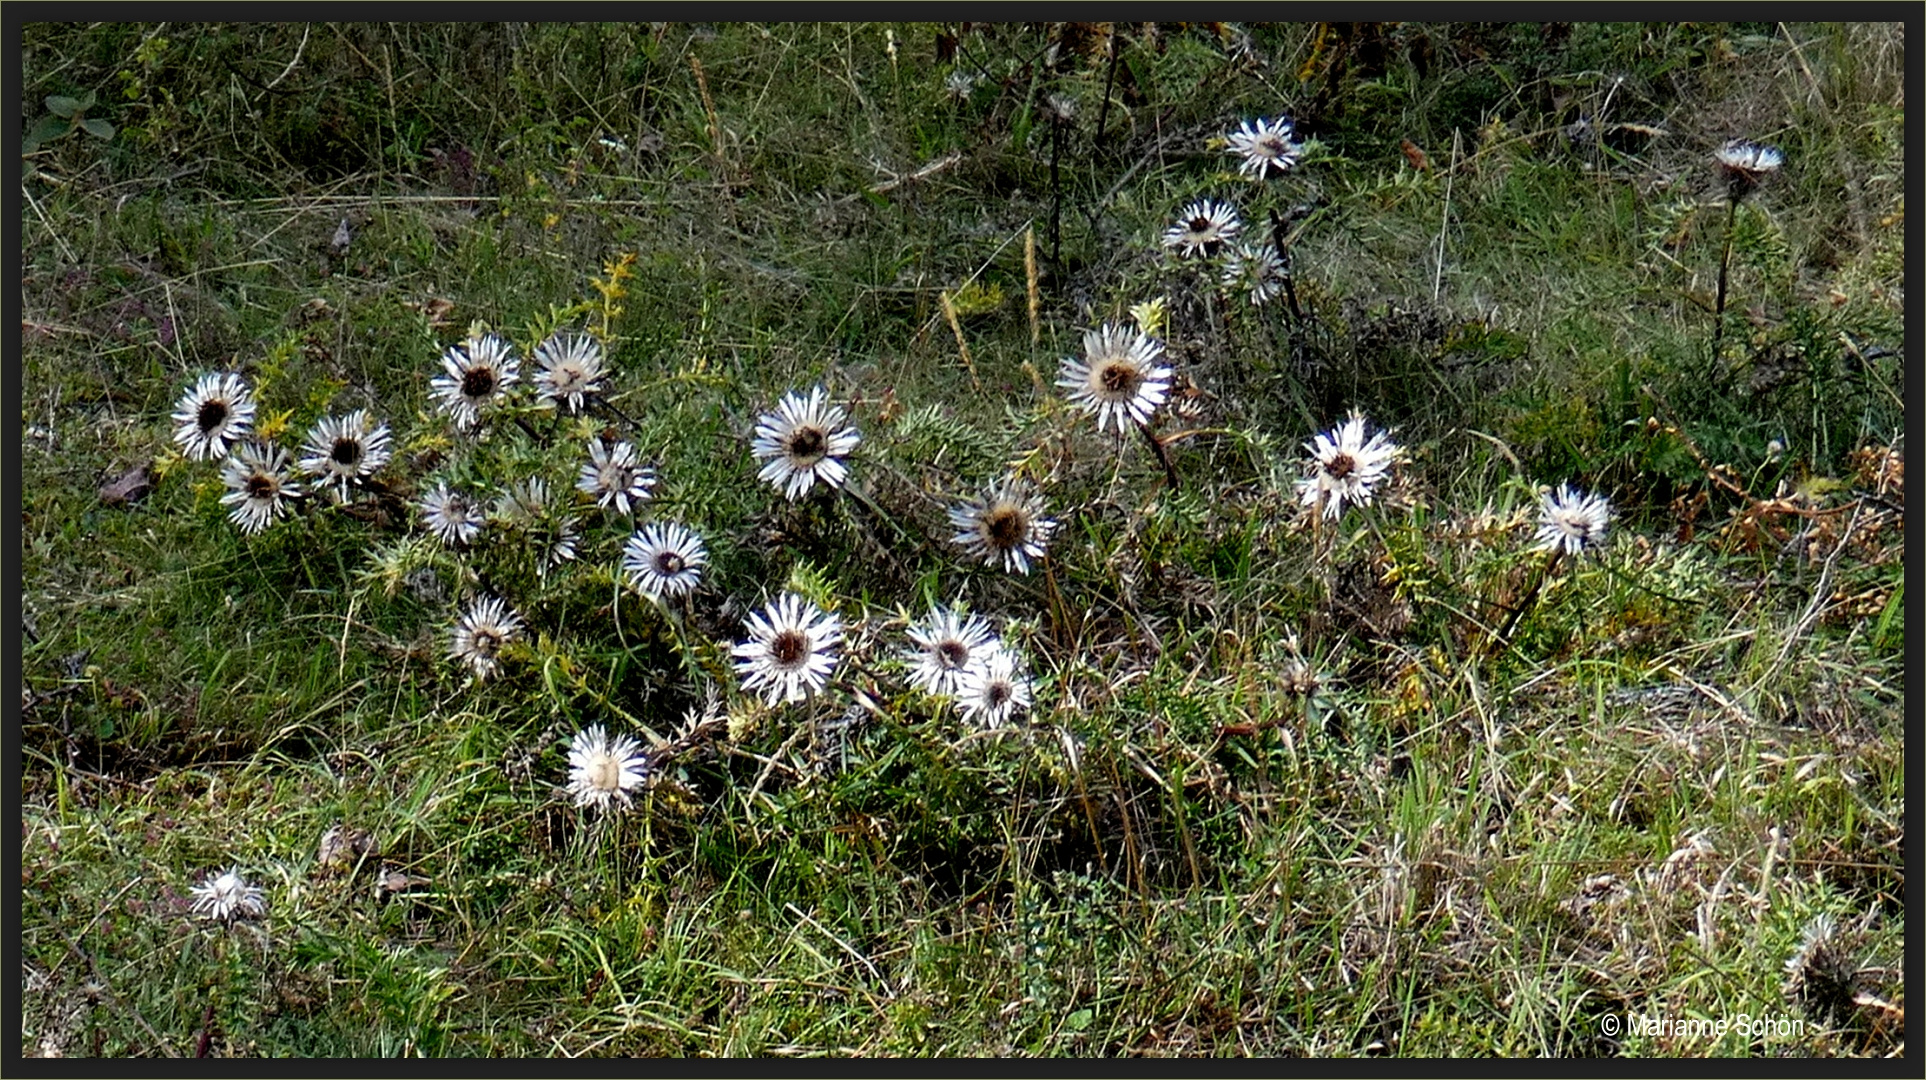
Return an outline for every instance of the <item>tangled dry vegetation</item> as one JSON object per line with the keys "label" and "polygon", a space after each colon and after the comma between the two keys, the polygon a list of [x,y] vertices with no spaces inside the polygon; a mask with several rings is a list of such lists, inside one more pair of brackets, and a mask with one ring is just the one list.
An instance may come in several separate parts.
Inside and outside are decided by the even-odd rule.
{"label": "tangled dry vegetation", "polygon": [[469,1055],[1903,1055],[1903,28],[1898,24],[1049,24],[30,24],[24,39],[22,1036],[28,1056]]}

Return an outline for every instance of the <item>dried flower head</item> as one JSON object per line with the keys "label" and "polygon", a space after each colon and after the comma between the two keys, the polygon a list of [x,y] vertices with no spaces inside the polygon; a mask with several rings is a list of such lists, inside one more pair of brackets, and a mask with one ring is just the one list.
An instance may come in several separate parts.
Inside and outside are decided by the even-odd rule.
{"label": "dried flower head", "polygon": [[1067,390],[1069,399],[1096,417],[1099,431],[1113,423],[1120,435],[1126,431],[1126,421],[1147,426],[1156,408],[1165,401],[1172,372],[1168,366],[1157,363],[1164,346],[1142,332],[1119,324],[1107,323],[1098,328],[1086,331],[1083,337],[1084,359],[1064,357],[1057,385]]}
{"label": "dried flower head", "polygon": [[1346,505],[1365,505],[1372,501],[1374,487],[1386,478],[1400,448],[1381,430],[1366,438],[1367,423],[1362,414],[1354,411],[1344,423],[1326,433],[1320,433],[1305,447],[1312,453],[1306,467],[1307,475],[1296,484],[1301,504],[1322,512],[1327,519],[1338,519]]}
{"label": "dried flower head", "polygon": [[626,808],[631,805],[630,792],[644,783],[649,773],[649,758],[635,739],[625,735],[611,738],[601,725],[595,725],[573,736],[568,754],[570,771],[567,789],[577,807],[592,806],[604,811],[616,805]]}
{"label": "dried flower head", "polygon": [[846,412],[841,406],[828,404],[824,387],[818,385],[806,397],[794,391],[783,396],[776,409],[759,417],[752,445],[753,456],[764,463],[758,475],[794,501],[806,494],[818,479],[830,487],[842,486],[848,471],[843,459],[851,454],[862,438],[856,429],[846,425]]}
{"label": "dried flower head", "polygon": [[464,342],[449,346],[440,357],[444,372],[431,380],[431,393],[441,411],[453,419],[458,429],[466,430],[478,422],[482,410],[503,398],[519,377],[519,366],[509,342],[493,333],[468,337]]}
{"label": "dried flower head", "polygon": [[238,918],[259,918],[265,914],[266,905],[262,890],[248,883],[241,875],[237,867],[217,874],[209,874],[200,885],[192,887],[193,910],[218,921],[230,922]]}
{"label": "dried flower head", "polygon": [[1603,542],[1611,516],[1610,503],[1602,496],[1583,492],[1564,484],[1555,491],[1546,491],[1543,496],[1539,526],[1535,535],[1535,546],[1541,550],[1575,556]]}
{"label": "dried flower head", "polygon": [[1274,119],[1244,120],[1237,131],[1228,134],[1226,152],[1240,155],[1239,172],[1260,181],[1290,171],[1298,163],[1302,144],[1295,136],[1293,123],[1287,116]]}
{"label": "dried flower head", "polygon": [[511,485],[496,502],[494,510],[495,519],[524,536],[539,556],[537,568],[541,574],[577,557],[578,530],[566,507],[553,503],[546,479],[537,476]]}
{"label": "dried flower head", "polygon": [[1783,153],[1777,148],[1741,139],[1732,139],[1714,153],[1714,160],[1727,184],[1729,198],[1736,202],[1750,193],[1770,174],[1780,169],[1784,161]]}
{"label": "dried flower head", "polygon": [[251,431],[256,411],[256,405],[239,375],[231,373],[211,373],[203,375],[181,398],[172,417],[177,426],[174,437],[187,458],[210,460],[225,457],[234,443]]}
{"label": "dried flower head", "polygon": [[1162,244],[1182,258],[1215,256],[1225,245],[1239,235],[1242,225],[1235,206],[1204,198],[1185,207],[1174,224],[1164,232]]}
{"label": "dried flower head", "polygon": [[706,550],[699,536],[679,523],[666,522],[651,524],[637,531],[625,544],[622,565],[635,587],[650,597],[676,596],[690,593],[700,581],[702,569],[707,563]]}
{"label": "dried flower head", "polygon": [[1856,961],[1839,943],[1836,923],[1829,915],[1821,914],[1812,919],[1803,929],[1801,943],[1785,964],[1784,996],[1788,1002],[1802,1006],[1808,1015],[1822,1021],[1834,1021],[1852,1014],[1858,968]]}
{"label": "dried flower head", "polygon": [[746,691],[761,692],[768,704],[799,701],[824,689],[838,660],[842,633],[840,619],[794,593],[785,593],[761,613],[752,613],[748,622],[749,640],[736,644],[731,651]]}
{"label": "dried flower head", "polygon": [[247,534],[257,534],[287,512],[287,499],[301,497],[301,488],[291,479],[291,460],[288,452],[276,445],[242,443],[229,455],[223,467],[223,481],[228,490],[221,498],[222,503],[230,507],[229,516]]}
{"label": "dried flower head", "polygon": [[955,533],[951,540],[991,566],[1001,566],[1007,571],[1028,574],[1033,560],[1041,559],[1050,536],[1058,526],[1056,522],[1043,516],[1043,502],[1023,481],[1012,478],[991,489],[981,497],[951,508],[948,512]]}

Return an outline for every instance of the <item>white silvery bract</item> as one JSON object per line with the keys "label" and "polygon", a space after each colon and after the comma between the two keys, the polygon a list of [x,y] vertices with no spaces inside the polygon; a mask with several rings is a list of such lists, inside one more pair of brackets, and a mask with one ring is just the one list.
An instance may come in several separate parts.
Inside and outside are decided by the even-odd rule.
{"label": "white silvery bract", "polygon": [[1162,244],[1183,258],[1216,255],[1227,243],[1239,235],[1242,225],[1234,206],[1208,199],[1193,202],[1184,208],[1176,221],[1163,235]]}
{"label": "white silvery bract", "polygon": [[1587,493],[1565,485],[1543,494],[1539,526],[1535,535],[1535,546],[1541,550],[1574,556],[1603,542],[1611,516],[1610,502],[1602,496]]}
{"label": "white silvery bract", "polygon": [[1016,713],[1029,710],[1032,700],[1031,682],[1017,654],[1001,646],[992,649],[980,666],[967,673],[962,682],[957,698],[958,705],[965,715],[986,727],[997,727],[1009,721]]}
{"label": "white silvery bract", "polygon": [[763,463],[758,475],[794,501],[806,494],[818,479],[830,487],[842,486],[848,471],[842,459],[852,453],[862,438],[855,428],[846,426],[846,412],[841,406],[828,404],[824,387],[818,385],[806,397],[792,390],[781,399],[776,409],[759,417],[752,445],[752,455]]}
{"label": "white silvery bract", "polygon": [[1273,120],[1263,119],[1242,121],[1238,130],[1228,135],[1226,151],[1240,156],[1239,172],[1261,181],[1272,175],[1281,175],[1294,167],[1299,159],[1301,146],[1294,133],[1291,119],[1281,117]]}
{"label": "white silvery bract", "polygon": [[291,458],[280,446],[245,443],[235,448],[223,464],[223,481],[228,490],[219,501],[230,507],[229,516],[247,534],[257,534],[287,512],[287,499],[301,495],[301,488],[291,478]]}
{"label": "white silvery bract", "polygon": [[576,806],[607,810],[614,804],[625,808],[631,805],[630,793],[645,782],[650,761],[638,742],[627,735],[611,738],[601,725],[595,725],[574,735],[568,754],[570,765],[568,790]]}
{"label": "white silvery bract", "polygon": [[1222,285],[1243,291],[1253,306],[1261,306],[1274,298],[1281,290],[1285,274],[1285,267],[1274,248],[1267,246],[1238,245],[1226,258],[1221,279]]}
{"label": "white silvery bract", "polygon": [[910,681],[933,696],[953,696],[958,693],[966,676],[981,665],[994,646],[994,634],[981,616],[964,616],[943,607],[932,608],[925,622],[909,627],[907,634],[917,647],[906,652],[905,659],[912,664]]}
{"label": "white silvery bract", "polygon": [[502,398],[519,379],[519,365],[509,342],[494,333],[471,337],[459,344],[449,346],[442,354],[443,373],[431,379],[431,393],[441,411],[453,419],[458,429],[464,430],[476,425],[483,409]]}
{"label": "white silvery bract", "polygon": [[1722,168],[1754,174],[1762,174],[1780,169],[1784,160],[1783,153],[1777,148],[1735,138],[1723,145],[1715,154],[1715,159]]}
{"label": "white silvery bract", "polygon": [[587,398],[601,391],[606,375],[603,346],[596,338],[586,334],[557,331],[535,349],[534,358],[540,369],[535,378],[538,399],[546,408],[564,404],[571,413],[580,412]]}
{"label": "white silvery bract", "polygon": [[251,431],[257,407],[243,380],[234,373],[210,373],[204,375],[180,398],[172,418],[177,426],[174,437],[187,458],[210,460],[225,457],[233,444]]}
{"label": "white silvery bract", "polygon": [[656,479],[653,469],[641,465],[635,446],[625,441],[606,443],[600,438],[589,441],[590,460],[581,467],[577,484],[578,489],[596,498],[598,505],[605,507],[614,506],[620,513],[627,514],[634,505],[646,500],[650,497]]}
{"label": "white silvery bract", "polygon": [[452,489],[443,481],[423,496],[419,505],[424,519],[430,530],[445,546],[460,546],[472,543],[485,523],[484,509],[477,499]]}
{"label": "white silvery bract", "polygon": [[351,482],[372,475],[388,462],[390,433],[387,424],[377,424],[366,410],[358,410],[343,417],[325,417],[309,433],[302,449],[301,468],[325,483],[337,484],[339,496],[344,502],[347,498]]}
{"label": "white silvery bract", "polygon": [[566,507],[551,504],[548,483],[537,475],[511,485],[495,503],[494,512],[496,519],[522,534],[537,550],[540,557],[536,567],[543,576],[549,570],[577,557],[578,530]]}
{"label": "white silvery bract", "polygon": [[476,600],[462,616],[455,630],[449,655],[468,664],[478,679],[485,680],[497,672],[501,650],[519,635],[521,620],[502,600],[492,597],[484,597]]}
{"label": "white silvery bract", "polygon": [[679,523],[661,522],[651,524],[637,531],[625,544],[622,565],[630,580],[638,590],[651,597],[675,596],[690,593],[700,581],[702,569],[707,564],[707,553],[700,537]]}
{"label": "white silvery bract", "polygon": [[248,883],[241,875],[238,869],[229,869],[217,875],[211,874],[200,884],[192,888],[193,910],[219,921],[227,922],[237,918],[258,918],[265,914],[265,900],[262,890]]}
{"label": "white silvery bract", "polygon": [[1107,323],[1083,334],[1084,358],[1064,357],[1057,385],[1066,390],[1071,401],[1095,416],[1100,431],[1113,424],[1120,435],[1126,431],[1126,422],[1147,425],[1156,408],[1167,399],[1172,368],[1158,362],[1164,347],[1145,333],[1120,324]]}
{"label": "white silvery bract", "polygon": [[1311,453],[1306,477],[1297,481],[1300,503],[1314,509],[1321,508],[1325,518],[1337,519],[1346,505],[1364,505],[1371,502],[1374,488],[1386,478],[1399,450],[1383,430],[1366,436],[1367,426],[1364,416],[1354,411],[1344,423],[1327,433],[1319,433],[1306,447]]}
{"label": "white silvery bract", "polygon": [[752,613],[748,622],[749,640],[735,645],[731,651],[746,691],[761,692],[768,704],[799,701],[824,689],[838,659],[842,635],[840,619],[795,594],[786,593],[760,613]]}
{"label": "white silvery bract", "polygon": [[952,541],[986,563],[1012,572],[1028,574],[1033,561],[1042,559],[1048,539],[1057,527],[1056,522],[1043,516],[1042,500],[1021,480],[1011,479],[1003,482],[975,500],[949,508],[948,515],[955,531]]}
{"label": "white silvery bract", "polygon": [[1778,148],[1740,139],[1732,139],[1714,153],[1714,159],[1727,183],[1728,195],[1734,202],[1742,199],[1761,183],[1768,175],[1776,171],[1783,165],[1784,155]]}

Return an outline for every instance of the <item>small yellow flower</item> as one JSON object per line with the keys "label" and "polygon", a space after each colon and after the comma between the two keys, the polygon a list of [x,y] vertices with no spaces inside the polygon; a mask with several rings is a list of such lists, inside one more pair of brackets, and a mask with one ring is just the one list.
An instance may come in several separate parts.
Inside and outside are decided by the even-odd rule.
{"label": "small yellow flower", "polygon": [[1133,306],[1128,311],[1142,333],[1152,336],[1162,335],[1168,317],[1167,298],[1161,296]]}

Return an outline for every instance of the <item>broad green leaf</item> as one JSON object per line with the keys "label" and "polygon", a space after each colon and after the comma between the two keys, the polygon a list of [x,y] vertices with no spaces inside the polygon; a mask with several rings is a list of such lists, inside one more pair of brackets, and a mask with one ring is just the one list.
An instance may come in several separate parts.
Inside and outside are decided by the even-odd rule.
{"label": "broad green leaf", "polygon": [[40,118],[33,128],[23,140],[26,147],[23,152],[30,153],[39,148],[40,144],[65,134],[72,128],[71,122],[57,117],[48,116]]}
{"label": "broad green leaf", "polygon": [[59,117],[66,118],[71,118],[83,108],[82,104],[76,99],[62,95],[51,95],[44,100],[49,111]]}
{"label": "broad green leaf", "polygon": [[91,135],[104,140],[110,140],[115,132],[113,125],[107,121],[97,118],[87,118],[82,121],[81,126]]}

